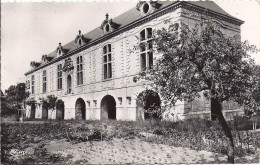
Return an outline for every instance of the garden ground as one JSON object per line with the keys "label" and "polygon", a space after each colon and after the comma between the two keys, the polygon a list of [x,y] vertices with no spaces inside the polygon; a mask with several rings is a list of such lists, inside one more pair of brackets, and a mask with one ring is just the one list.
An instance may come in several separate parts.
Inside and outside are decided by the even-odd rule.
{"label": "garden ground", "polygon": [[[193,128],[193,134],[185,127],[180,128],[177,123],[167,122],[144,122],[100,121],[68,121],[64,122],[52,121],[27,121],[22,123],[16,122],[6,123],[2,123],[2,152],[1,156],[3,164],[144,164],[195,163],[199,164],[204,163],[226,163],[225,146],[221,140],[217,143],[211,142],[212,139],[208,138],[202,140],[196,138],[192,138],[197,130]],[[260,132],[256,131],[247,131],[248,137],[241,133],[240,141],[241,145],[237,145],[236,151],[235,163],[259,163],[259,138]],[[216,135],[221,138],[220,134],[210,134],[211,138]],[[194,125],[183,121],[181,125],[185,124]],[[174,130],[180,132],[178,135]],[[235,141],[238,136],[234,136]],[[211,145],[206,145],[209,141]],[[201,131],[198,135],[202,136]],[[204,121],[200,122],[205,125]],[[249,141],[246,144],[245,140]],[[217,144],[221,149],[218,149]],[[219,132],[215,130],[212,132]]]}

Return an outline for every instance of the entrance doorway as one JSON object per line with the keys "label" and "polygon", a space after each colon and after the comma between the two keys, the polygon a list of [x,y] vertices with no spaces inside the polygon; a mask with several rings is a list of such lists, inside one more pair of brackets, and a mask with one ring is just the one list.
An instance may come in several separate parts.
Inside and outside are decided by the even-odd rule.
{"label": "entrance doorway", "polygon": [[83,99],[82,98],[78,98],[80,99],[77,99],[75,107],[75,119],[78,120],[83,120],[81,119],[85,120],[86,116],[85,116],[86,114],[85,103]]}
{"label": "entrance doorway", "polygon": [[101,119],[116,119],[116,102],[114,98],[112,97],[114,96],[108,95],[104,97],[101,102]]}

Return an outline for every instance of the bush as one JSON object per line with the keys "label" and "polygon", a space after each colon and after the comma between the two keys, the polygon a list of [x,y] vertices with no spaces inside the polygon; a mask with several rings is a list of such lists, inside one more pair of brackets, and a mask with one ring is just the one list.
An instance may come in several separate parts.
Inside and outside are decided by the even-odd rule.
{"label": "bush", "polygon": [[[146,140],[151,142],[160,143],[171,145],[178,147],[186,147],[197,150],[205,150],[223,154],[227,154],[227,144],[226,144],[228,140],[225,135],[218,121],[210,121],[205,119],[195,118],[176,122],[165,121],[157,122],[151,122],[145,126],[147,132],[149,131],[158,136],[151,138],[147,138]],[[248,123],[243,123],[249,120],[245,118],[241,118],[244,120],[238,120],[230,121],[230,125],[233,127],[232,133],[235,146],[235,156],[244,156],[248,154],[254,154],[260,146],[259,147],[260,139],[260,133],[249,131],[240,131],[243,130],[249,129]],[[238,121],[242,124],[240,126],[234,127],[233,126],[237,125]]]}
{"label": "bush", "polygon": [[234,116],[233,122],[232,120],[230,123],[230,124],[233,130],[252,130],[253,128],[253,123],[257,121],[258,122],[256,126],[256,129],[260,129],[260,116],[256,115],[257,116],[246,117],[248,116]]}

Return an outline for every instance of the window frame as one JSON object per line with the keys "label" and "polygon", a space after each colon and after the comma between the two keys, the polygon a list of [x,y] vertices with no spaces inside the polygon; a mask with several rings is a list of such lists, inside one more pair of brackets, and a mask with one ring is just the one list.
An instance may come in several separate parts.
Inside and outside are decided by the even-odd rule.
{"label": "window frame", "polygon": [[77,61],[77,84],[78,86],[83,85],[83,57],[82,56],[78,56],[77,59],[76,63]]}
{"label": "window frame", "polygon": [[[152,38],[152,28],[150,27],[148,27],[140,31],[139,35],[140,37],[140,47],[139,51],[140,57],[140,71],[144,71],[148,69],[152,68],[153,64],[153,52],[150,50],[153,49]],[[142,33],[144,33],[144,37],[143,35]],[[144,45],[142,48],[142,44]]]}
{"label": "window frame", "polygon": [[60,90],[62,89],[62,64],[58,64],[57,67],[57,89]]}
{"label": "window frame", "polygon": [[110,44],[106,44],[102,49],[103,53],[102,54],[103,70],[103,80],[107,80],[112,78],[113,77],[112,72],[112,45]]}
{"label": "window frame", "polygon": [[35,94],[35,76],[33,74],[31,78],[31,84],[32,82],[31,86],[32,90],[31,91],[32,93],[30,94]]}
{"label": "window frame", "polygon": [[43,72],[43,93],[46,93],[47,91],[47,72],[45,69]]}

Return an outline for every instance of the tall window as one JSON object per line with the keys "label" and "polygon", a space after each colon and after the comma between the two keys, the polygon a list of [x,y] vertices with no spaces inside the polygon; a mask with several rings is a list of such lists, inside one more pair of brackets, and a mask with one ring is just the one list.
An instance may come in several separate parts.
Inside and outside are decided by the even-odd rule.
{"label": "tall window", "polygon": [[83,67],[82,56],[78,56],[80,57],[77,57],[77,85],[79,85],[83,84]]}
{"label": "tall window", "polygon": [[35,83],[35,79],[34,75],[32,75],[31,79],[32,85],[31,83],[32,91],[31,91],[33,95],[35,91],[34,92]]}
{"label": "tall window", "polygon": [[59,64],[57,67],[57,79],[58,85],[58,89],[62,89],[62,64]]}
{"label": "tall window", "polygon": [[67,92],[69,95],[72,91],[71,86],[71,77],[72,76],[68,75],[67,80]]}
{"label": "tall window", "polygon": [[43,73],[43,93],[45,93],[47,88],[47,83],[46,70],[44,70]]}
{"label": "tall window", "polygon": [[141,44],[140,51],[140,55],[141,71],[143,71],[147,69],[147,68],[151,68],[153,64],[153,52],[151,51],[152,49],[152,28],[146,28],[140,32],[140,46]]}
{"label": "tall window", "polygon": [[103,71],[104,79],[107,79],[112,77],[112,62],[111,58],[112,60],[111,53],[111,44],[109,44],[103,47],[103,66],[104,70]]}

